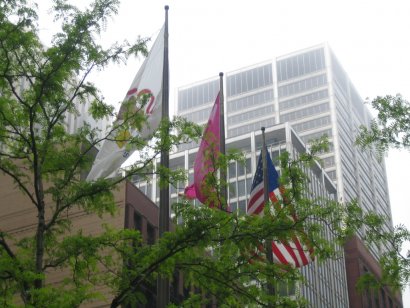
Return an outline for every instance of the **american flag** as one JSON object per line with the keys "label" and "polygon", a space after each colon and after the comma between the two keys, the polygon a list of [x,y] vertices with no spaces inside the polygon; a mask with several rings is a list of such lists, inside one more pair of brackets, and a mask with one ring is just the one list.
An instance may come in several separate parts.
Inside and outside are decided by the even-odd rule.
{"label": "american flag", "polygon": [[[247,209],[247,214],[259,214],[263,213],[264,203],[264,192],[263,171],[262,152],[259,157],[256,171],[251,188],[250,197]],[[267,164],[268,182],[268,186],[269,196],[273,202],[278,201],[275,194],[280,195],[279,188],[279,181],[278,183],[279,176],[274,166],[270,157],[269,153],[267,151]]]}
{"label": "american flag", "polygon": [[[313,259],[312,254],[314,250],[301,243],[298,237],[294,236],[291,241],[272,241],[272,247],[273,259],[275,263],[290,265],[297,267],[300,267],[309,264]],[[250,199],[247,208],[247,213],[252,214],[263,215],[264,201],[264,192],[263,171],[262,152],[259,157],[256,171],[251,188]],[[272,202],[277,203],[285,189],[279,185],[279,176],[272,162],[269,152],[266,151],[268,179],[268,185],[269,197]],[[292,219],[297,219],[295,214]]]}

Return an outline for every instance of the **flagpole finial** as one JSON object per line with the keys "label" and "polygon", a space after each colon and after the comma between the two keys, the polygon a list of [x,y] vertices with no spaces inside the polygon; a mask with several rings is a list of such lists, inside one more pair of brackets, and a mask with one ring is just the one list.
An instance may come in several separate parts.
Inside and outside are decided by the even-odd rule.
{"label": "flagpole finial", "polygon": [[164,7],[167,12],[169,10],[169,6],[168,5],[164,5],[166,6]]}
{"label": "flagpole finial", "polygon": [[225,74],[222,72],[220,72],[219,75],[221,77]]}

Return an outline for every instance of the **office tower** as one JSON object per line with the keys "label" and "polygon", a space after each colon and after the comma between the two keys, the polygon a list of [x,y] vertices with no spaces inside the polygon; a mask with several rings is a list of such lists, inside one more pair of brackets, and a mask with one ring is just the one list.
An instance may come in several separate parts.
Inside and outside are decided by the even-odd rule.
{"label": "office tower", "polygon": [[[311,307],[321,307],[336,308],[348,307],[348,301],[345,266],[343,258],[343,251],[341,247],[334,247],[338,250],[340,258],[335,260],[328,260],[324,263],[314,262],[300,269],[307,283],[300,283],[296,285],[283,285],[277,286],[277,292],[286,296],[297,297],[301,296],[309,301]],[[246,157],[245,163],[233,162],[229,165],[227,177],[229,181],[228,191],[231,209],[245,214],[247,201],[256,167],[258,155],[262,146],[261,130],[257,130],[231,138],[227,138],[226,143],[227,148],[241,149]],[[288,123],[272,126],[266,129],[266,143],[274,164],[278,165],[278,157],[282,151],[288,151],[294,158],[306,150],[305,145]],[[336,188],[330,178],[318,163],[306,170],[310,180],[309,187],[309,193],[313,198],[320,197],[335,200],[336,196]],[[198,148],[191,148],[172,154],[170,158],[170,167],[188,170],[191,183],[193,176],[193,165]],[[158,204],[159,190],[152,182],[140,181],[136,184],[139,189],[155,198]],[[178,183],[177,187],[171,186],[170,192],[171,196],[171,203],[176,202],[187,183]],[[327,237],[331,240],[332,235],[327,231]],[[156,179],[154,176],[154,184]]]}
{"label": "office tower", "polygon": [[[361,207],[367,211],[373,211],[386,216],[385,230],[392,230],[391,214],[384,161],[379,161],[372,151],[362,151],[354,145],[355,135],[361,125],[368,125],[371,119],[370,113],[351,81],[328,46],[324,44],[280,57],[273,61],[258,64],[235,71],[226,73],[225,86],[226,130],[228,139],[257,130],[262,126],[268,127],[288,121],[306,144],[312,139],[327,135],[331,143],[331,152],[321,155],[325,169],[337,186],[339,201],[346,202],[358,198]],[[177,114],[197,123],[206,123],[215,96],[218,90],[218,82],[216,79],[180,88],[178,92]],[[377,257],[386,247],[372,247],[372,253]],[[192,144],[180,149],[192,147]]]}
{"label": "office tower", "polygon": [[[355,135],[361,125],[368,125],[372,117],[352,82],[327,44],[316,46],[279,57],[272,61],[268,61],[227,73],[225,79],[225,129],[227,138],[236,138],[259,130],[262,126],[269,127],[282,123],[289,122],[305,144],[309,144],[309,140],[327,135],[331,144],[330,151],[321,156],[325,170],[337,187],[338,201],[348,202],[356,198],[364,211],[373,211],[386,217],[384,231],[392,230],[392,224],[386,173],[384,161],[379,161],[372,151],[362,151],[354,145]],[[197,123],[206,123],[210,110],[219,87],[217,78],[178,88],[177,114]],[[349,298],[353,296],[357,276],[368,271],[377,272],[377,258],[389,247],[372,245],[368,254],[357,256],[356,252],[365,250],[361,241],[365,235],[366,229],[359,231],[358,238],[346,247],[346,265],[348,269]],[[401,299],[393,294],[386,295],[390,290],[384,290],[377,294],[355,295],[354,299],[350,299],[350,306],[360,307],[366,304],[383,302],[387,307],[390,301],[400,308]],[[244,210],[249,196],[249,186],[244,195],[234,198],[230,192],[230,204]],[[180,147],[179,152],[197,146],[193,143]],[[242,179],[237,180],[237,192],[243,191]],[[249,150],[251,144],[243,144],[242,150]],[[361,267],[353,272],[351,267]]]}

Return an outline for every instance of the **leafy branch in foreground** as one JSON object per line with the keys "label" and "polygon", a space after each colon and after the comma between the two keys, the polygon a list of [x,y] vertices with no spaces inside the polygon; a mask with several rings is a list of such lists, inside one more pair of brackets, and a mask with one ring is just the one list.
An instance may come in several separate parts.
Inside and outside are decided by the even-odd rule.
{"label": "leafy branch in foreground", "polygon": [[384,154],[390,148],[402,148],[407,149],[410,145],[410,103],[399,94],[395,96],[387,95],[383,97],[379,96],[372,100],[369,104],[377,111],[377,115],[376,119],[372,120],[369,127],[362,126],[357,137],[356,143],[362,147],[375,146],[379,154]]}
{"label": "leafy branch in foreground", "polygon": [[[347,207],[336,202],[312,197],[306,193],[306,177],[300,164],[310,164],[314,157],[308,153],[292,161],[288,155],[281,160],[283,168],[282,184],[289,188],[286,197],[292,206],[268,204],[265,216],[244,216],[203,206],[193,207],[188,201],[175,205],[174,213],[183,223],[152,245],[144,244],[137,230],[119,230],[106,226],[95,236],[75,228],[73,215],[79,213],[101,218],[101,223],[111,215],[118,215],[118,206],[113,194],[120,184],[134,175],[150,177],[158,154],[200,136],[200,127],[178,118],[161,124],[160,128],[145,140],[137,133],[147,126],[146,117],[140,112],[150,97],[142,96],[139,101],[128,101],[117,115],[88,77],[93,71],[103,69],[109,64],[125,61],[130,54],[146,54],[146,39],[138,38],[135,44],[115,43],[106,49],[95,39],[101,35],[108,19],[117,13],[119,2],[110,0],[97,0],[83,12],[65,1],[55,0],[52,12],[61,23],[61,31],[55,35],[50,47],[44,46],[38,38],[36,7],[24,0],[0,1],[0,169],[6,181],[22,199],[20,204],[1,204],[2,208],[12,206],[28,214],[32,233],[15,233],[0,224],[0,293],[4,306],[22,305],[38,307],[77,307],[90,300],[104,300],[114,306],[144,301],[143,287],[154,283],[159,274],[170,277],[177,271],[182,273],[186,288],[190,291],[185,304],[211,301],[205,296],[198,296],[199,291],[216,299],[221,305],[232,306],[276,304],[283,307],[293,307],[303,304],[304,300],[278,295],[268,295],[264,287],[267,283],[282,282],[289,285],[301,279],[300,272],[290,267],[267,263],[257,249],[265,239],[289,240],[299,234],[314,247],[316,257],[320,260],[338,256],[338,247],[324,236],[324,229],[330,228],[336,241],[341,241],[364,222],[351,216],[357,212],[355,204]],[[127,148],[137,149],[139,155],[134,164],[119,177],[88,182],[83,179],[92,164],[92,150],[105,140],[124,143]],[[111,125],[105,134],[86,123],[71,133],[66,131],[68,115],[80,115],[80,109],[88,105],[91,118],[100,119],[114,115],[121,119]],[[164,185],[183,179],[186,175],[179,170],[155,169]],[[230,160],[239,159],[239,153],[229,153],[214,162],[225,168]],[[216,194],[222,185],[215,177],[210,183],[214,186],[209,191]],[[56,273],[61,274],[64,279],[48,284]],[[295,211],[299,220],[289,219]],[[171,132],[169,138],[161,138],[165,132]]]}
{"label": "leafy branch in foreground", "polygon": [[[375,119],[371,121],[369,127],[361,126],[355,143],[363,149],[374,147],[380,158],[387,153],[390,148],[401,149],[409,149],[410,143],[410,102],[398,94],[394,96],[390,95],[376,97],[369,104],[377,111],[377,115]],[[408,229],[403,225],[399,225],[390,231],[370,230],[367,240],[371,243],[383,243],[391,249],[379,257],[382,268],[382,277],[379,279],[371,275],[366,275],[363,280],[359,284],[359,288],[363,290],[368,287],[378,288],[383,285],[387,285],[395,290],[400,290],[410,282],[410,261],[409,252],[403,252],[403,246],[410,241]]]}
{"label": "leafy branch in foreground", "polygon": [[[27,211],[31,215],[26,222],[21,220],[16,227],[26,228],[29,222],[32,233],[22,237],[3,225],[0,226],[0,290],[5,306],[15,301],[15,295],[19,293],[23,304],[37,306],[78,306],[81,302],[98,296],[92,284],[96,282],[92,275],[97,274],[96,264],[109,265],[108,259],[102,259],[107,248],[117,249],[112,240],[82,236],[72,237],[72,214],[80,212],[102,216],[117,214],[118,208],[113,195],[118,184],[136,174],[152,173],[153,162],[162,150],[189,139],[200,131],[193,125],[178,119],[162,125],[170,126],[181,133],[171,135],[173,144],[150,143],[136,135],[119,138],[120,133],[126,130],[138,132],[147,125],[146,118],[140,111],[146,105],[147,97],[124,104],[126,110],[121,115],[121,122],[114,122],[105,134],[87,123],[79,123],[79,127],[70,134],[66,129],[71,116],[79,116],[84,106],[89,106],[90,121],[117,115],[111,105],[105,101],[99,90],[88,78],[94,70],[101,70],[113,63],[125,62],[130,55],[147,54],[146,39],[137,38],[135,44],[114,42],[109,48],[103,47],[98,40],[107,22],[118,10],[119,1],[98,0],[82,11],[64,1],[54,1],[52,12],[61,26],[49,46],[43,45],[38,36],[37,4],[23,0],[0,1],[0,167],[1,175],[19,197],[20,204],[2,204],[2,207],[16,207],[18,211]],[[99,180],[92,183],[82,180],[92,164],[92,149],[109,139],[116,134],[115,142],[122,142],[139,151],[140,156],[126,174],[111,180]],[[45,285],[54,270],[64,270],[67,274],[63,289],[58,285]],[[168,172],[169,178],[181,177],[180,172]],[[124,243],[128,238],[119,236]]]}

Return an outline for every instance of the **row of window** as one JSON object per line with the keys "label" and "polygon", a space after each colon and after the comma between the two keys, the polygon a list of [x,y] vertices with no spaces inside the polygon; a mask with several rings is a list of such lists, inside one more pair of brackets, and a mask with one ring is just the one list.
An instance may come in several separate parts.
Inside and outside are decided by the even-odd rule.
{"label": "row of window", "polygon": [[287,113],[285,114],[281,114],[280,117],[281,122],[295,121],[295,120],[311,116],[329,111],[330,105],[329,107],[329,102],[327,102],[320,104],[305,108],[292,112]]}
{"label": "row of window", "polygon": [[322,159],[322,163],[324,168],[328,168],[334,166],[335,166],[335,157],[333,156],[329,156],[331,157],[327,157]]}
{"label": "row of window", "polygon": [[336,101],[336,106],[340,106],[340,108],[347,110],[349,109],[347,95],[347,93],[341,90],[340,85],[339,86],[337,82],[334,82],[333,85],[333,89]]}
{"label": "row of window", "polygon": [[305,105],[328,97],[328,91],[326,88],[325,90],[317,91],[312,93],[288,100],[279,102],[279,107],[280,111],[293,108]]}
{"label": "row of window", "polygon": [[305,131],[310,130],[321,127],[331,124],[331,120],[330,116],[325,116],[320,118],[319,118],[292,125],[296,132],[301,132]]}
{"label": "row of window", "polygon": [[302,295],[305,296],[309,303],[309,307],[327,307],[331,308],[336,307],[347,307],[347,295],[345,285],[346,285],[344,273],[344,263],[342,259],[328,261],[327,262],[317,267],[313,263],[308,267],[302,267],[302,273],[307,279],[308,284],[302,287]]}
{"label": "row of window", "polygon": [[332,171],[328,171],[326,172],[329,177],[332,181],[336,181],[337,180],[336,175],[336,170],[330,170]]}
{"label": "row of window", "polygon": [[325,129],[327,130],[322,130],[318,132],[313,133],[305,135],[300,137],[305,144],[308,144],[310,141],[321,138],[322,136],[327,135],[328,138],[332,138],[332,129]]}
{"label": "row of window", "polygon": [[232,199],[244,197],[245,199],[250,193],[250,191],[252,183],[252,177],[250,177],[245,179],[236,181],[229,184],[228,187],[229,198]]}
{"label": "row of window", "polygon": [[146,229],[144,231],[143,229],[144,225],[142,221],[147,219],[143,218],[138,212],[134,212],[134,218],[133,216],[134,224],[134,229],[140,231],[142,235],[146,237],[145,240],[147,245],[152,245],[155,243],[156,237],[156,230],[155,226],[151,224],[147,221],[145,225]]}
{"label": "row of window", "polygon": [[354,108],[360,116],[360,120],[361,118],[363,122],[364,120],[364,101],[360,96],[357,91],[351,83],[350,86],[350,92],[352,104]]}
{"label": "row of window", "polygon": [[263,117],[271,114],[273,118],[274,114],[274,108],[273,104],[269,104],[268,106],[263,107],[253,110],[246,111],[246,112],[231,116],[228,117],[228,125],[233,125],[242,123],[253,119]]}
{"label": "row of window", "polygon": [[203,109],[193,112],[191,112],[183,116],[188,120],[197,123],[197,124],[208,120],[209,116],[211,112],[212,107],[208,107],[208,108]]}
{"label": "row of window", "polygon": [[244,163],[240,162],[236,162],[236,161],[229,164],[228,169],[228,177],[229,179],[234,178],[245,175],[246,174],[251,174],[252,176],[251,163],[251,158],[247,158],[245,162]]}
{"label": "row of window", "polygon": [[339,84],[342,91],[347,93],[347,88],[348,90],[347,83],[347,76],[344,70],[334,55],[332,53],[332,67],[333,77],[335,81]]}
{"label": "row of window", "polygon": [[177,146],[178,150],[178,152],[185,151],[183,150],[188,150],[199,146],[199,144],[200,143],[193,141],[190,142],[181,144]]}
{"label": "row of window", "polygon": [[351,122],[351,118],[349,117],[350,111],[349,113],[349,109],[347,109],[342,105],[336,105],[337,116],[337,120],[338,122],[342,122],[342,120],[347,131],[350,131],[352,127]]}
{"label": "row of window", "polygon": [[252,123],[242,126],[234,128],[228,130],[228,138],[237,136],[248,133],[252,131],[260,130],[262,126],[263,127],[269,127],[275,125],[275,121],[274,117],[270,117],[270,118],[253,123]]}
{"label": "row of window", "polygon": [[339,136],[341,140],[342,138],[344,142],[346,147],[350,148],[349,152],[353,153],[351,149],[350,149],[354,142],[354,140],[352,134],[348,132],[350,132],[349,126],[344,125],[342,121],[340,121],[339,123],[338,121],[338,126]]}
{"label": "row of window", "polygon": [[259,88],[268,86],[273,84],[272,71],[272,64],[266,64],[266,65],[258,67],[242,72],[227,76],[227,96],[233,96]]}
{"label": "row of window", "polygon": [[[376,208],[376,204],[375,204],[371,195],[370,189],[366,188],[368,187],[364,185],[361,185],[361,193],[362,203],[363,201],[362,207],[365,206],[366,206],[372,210],[375,210]],[[374,205],[374,209],[373,207]]]}
{"label": "row of window", "polygon": [[348,158],[344,157],[346,158],[342,158],[342,173],[343,181],[345,182],[344,189],[346,190],[350,190],[351,192],[351,196],[349,197],[356,198],[357,196],[357,182],[353,165],[352,167],[350,161],[345,160]]}
{"label": "row of window", "polygon": [[307,74],[320,70],[325,69],[325,62],[324,49],[323,48],[315,50],[306,53],[297,55],[277,62],[277,69],[278,81],[282,81],[286,80]]}
{"label": "row of window", "polygon": [[342,152],[342,159],[346,159],[348,161],[352,164],[354,163],[355,156],[357,152],[357,151],[354,144],[354,140],[351,135],[347,134],[345,130],[340,126],[339,127],[339,146]]}
{"label": "row of window", "polygon": [[305,79],[285,85],[278,87],[278,96],[280,97],[284,97],[297,94],[312,89],[323,86],[327,84],[327,78],[326,74],[323,74],[316,76]]}
{"label": "row of window", "polygon": [[230,210],[233,212],[237,212],[240,214],[241,214],[245,215],[247,211],[247,200],[243,199],[245,200],[240,200],[235,202],[231,202],[230,205]]}
{"label": "row of window", "polygon": [[228,112],[233,112],[254,106],[266,103],[273,100],[273,91],[274,90],[271,89],[251,95],[238,99],[232,100],[227,102],[227,108]]}
{"label": "row of window", "polygon": [[185,89],[178,92],[178,112],[182,111],[197,107],[214,101],[219,90],[219,79],[213,81],[202,84]]}

